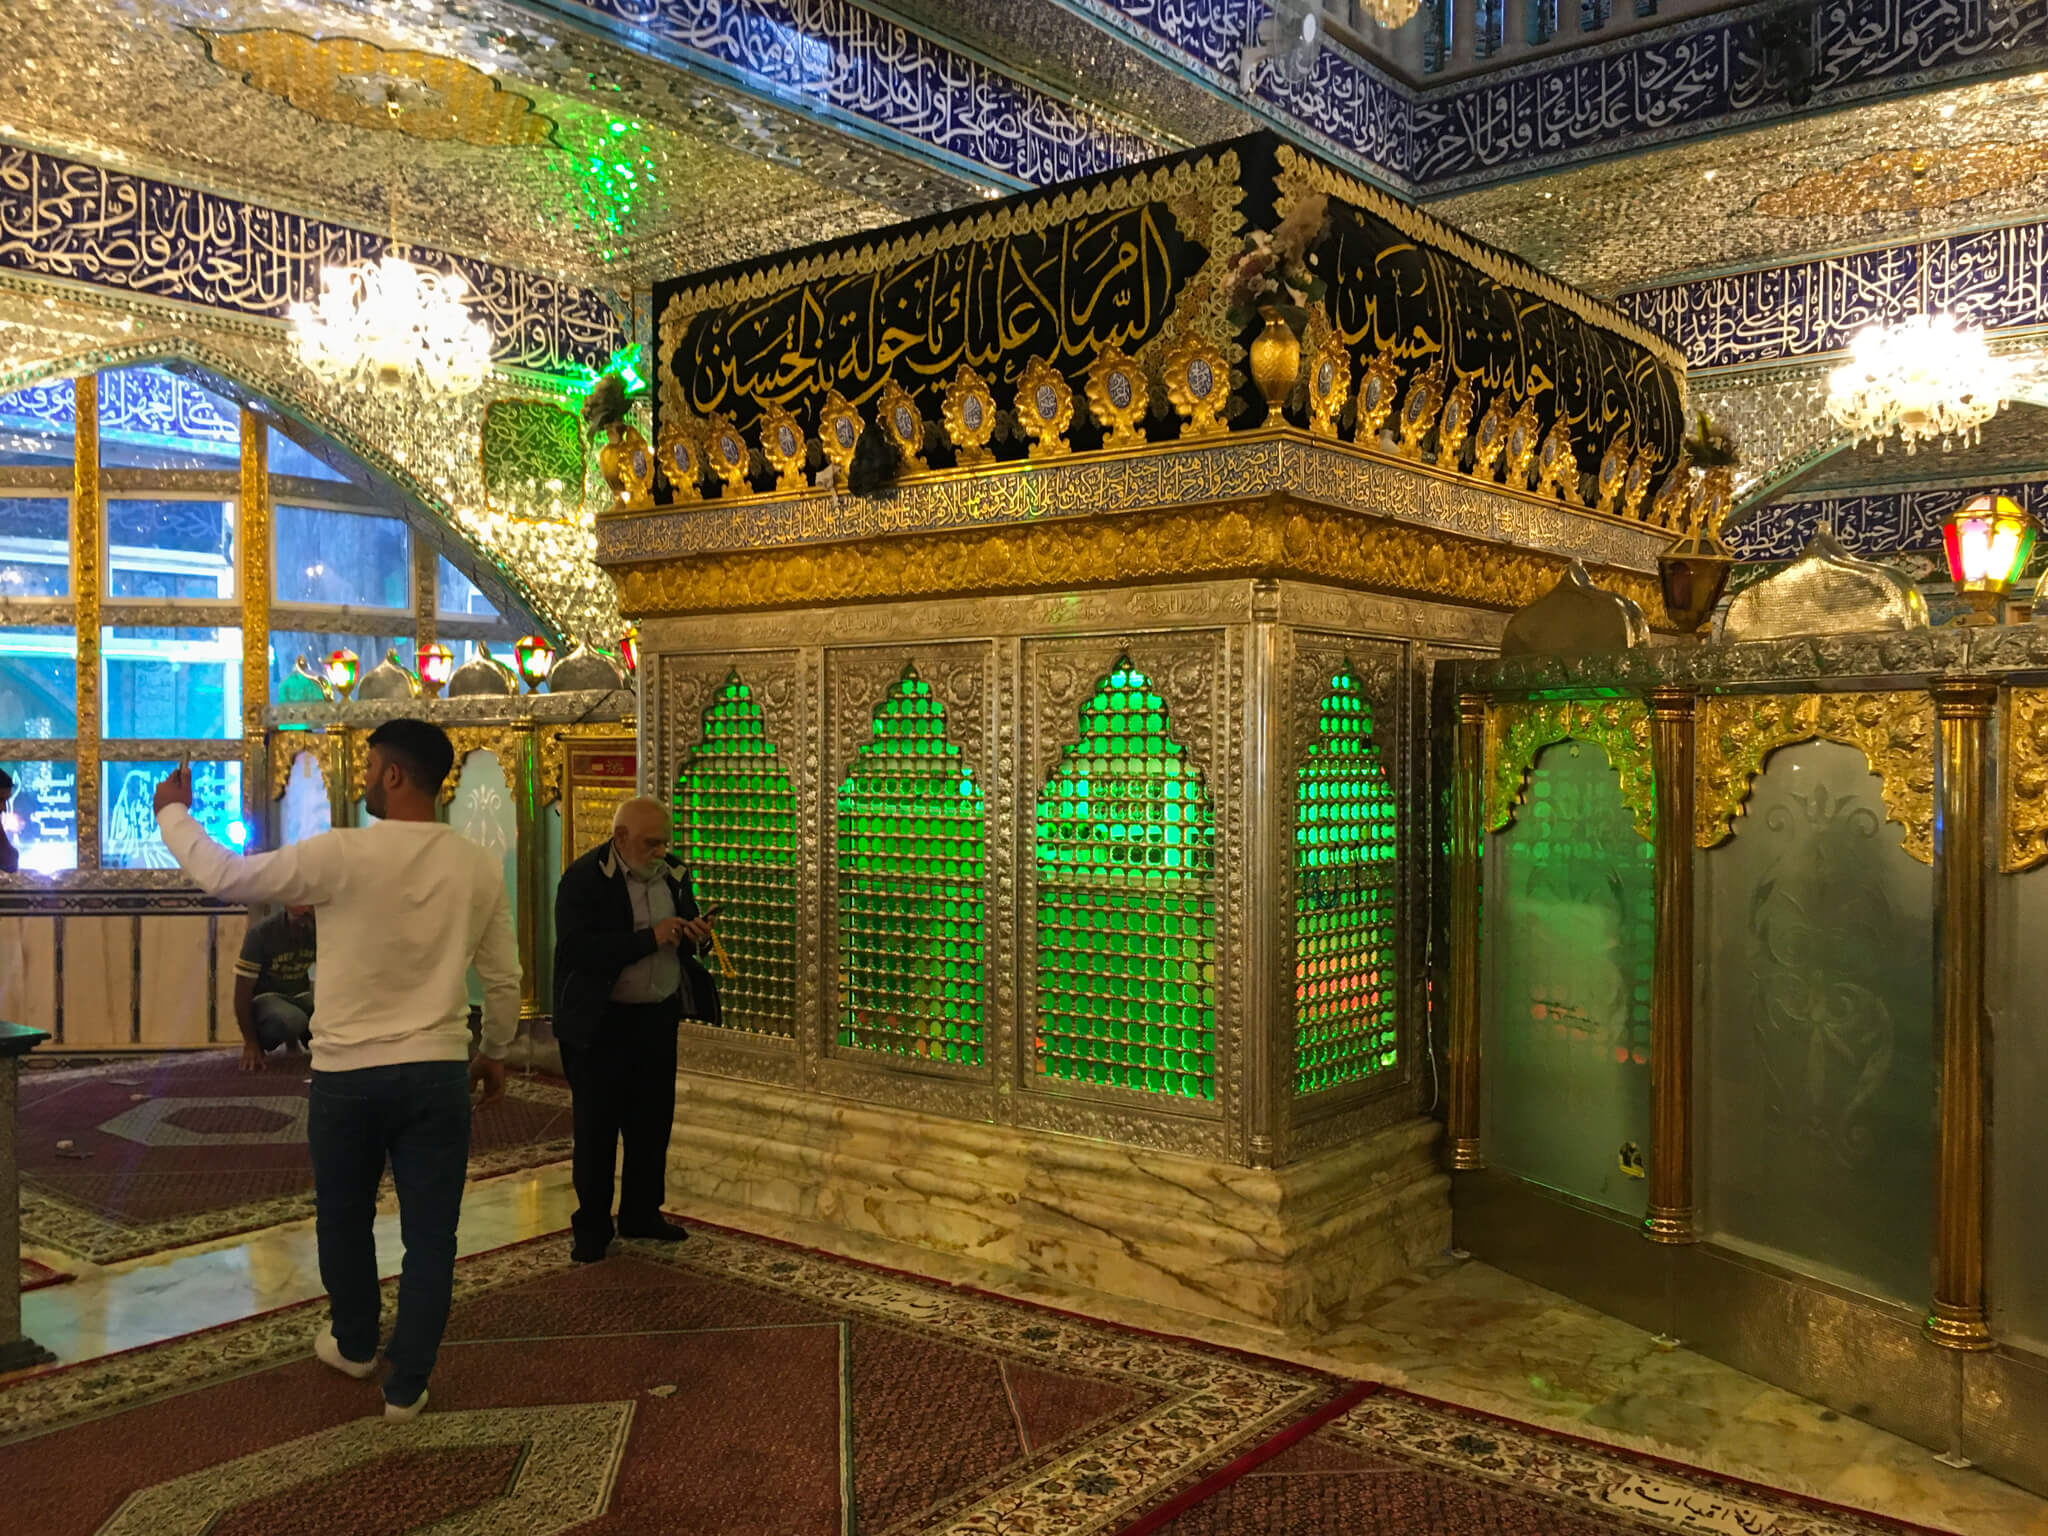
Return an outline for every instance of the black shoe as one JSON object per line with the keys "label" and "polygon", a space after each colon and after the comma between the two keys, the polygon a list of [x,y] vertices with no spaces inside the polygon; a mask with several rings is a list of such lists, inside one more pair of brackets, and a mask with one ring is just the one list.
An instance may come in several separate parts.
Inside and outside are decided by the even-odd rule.
{"label": "black shoe", "polygon": [[607,1257],[609,1242],[588,1242],[580,1239],[573,1242],[570,1256],[573,1263],[584,1264],[599,1262]]}
{"label": "black shoe", "polygon": [[685,1227],[658,1216],[652,1223],[629,1226],[621,1225],[619,1235],[628,1239],[663,1242],[675,1242],[686,1240],[689,1234]]}

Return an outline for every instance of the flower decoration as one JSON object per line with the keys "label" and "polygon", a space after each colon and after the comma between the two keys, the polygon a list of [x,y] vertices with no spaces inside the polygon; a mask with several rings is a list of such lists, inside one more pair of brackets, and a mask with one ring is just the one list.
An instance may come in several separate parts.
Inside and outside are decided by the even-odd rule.
{"label": "flower decoration", "polygon": [[1328,284],[1316,270],[1316,249],[1328,230],[1327,198],[1317,194],[1298,200],[1272,231],[1253,230],[1225,276],[1229,323],[1240,329],[1250,325],[1263,306],[1276,310],[1299,341],[1306,331],[1309,306],[1322,301]]}
{"label": "flower decoration", "polygon": [[1703,469],[1733,467],[1740,461],[1739,449],[1730,435],[1723,429],[1715,427],[1708,416],[1703,412],[1697,417],[1698,435],[1685,441],[1685,448],[1693,464]]}

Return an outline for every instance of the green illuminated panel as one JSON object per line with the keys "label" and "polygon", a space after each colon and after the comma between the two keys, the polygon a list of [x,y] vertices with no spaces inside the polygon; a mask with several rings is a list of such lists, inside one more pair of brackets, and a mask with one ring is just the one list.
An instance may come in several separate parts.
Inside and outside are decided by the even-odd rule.
{"label": "green illuminated panel", "polygon": [[873,731],[838,790],[836,845],[841,977],[838,1043],[922,1060],[969,1065],[981,1063],[984,1008],[982,873],[985,803],[957,746],[946,740],[943,710],[928,686],[909,668],[875,715]]}
{"label": "green illuminated panel", "polygon": [[1371,1076],[1398,1065],[1395,900],[1396,809],[1394,796],[1373,735],[1372,710],[1352,675],[1334,675],[1321,706],[1321,737],[1297,773],[1295,828],[1296,900],[1296,1008],[1294,1083],[1297,1094],[1307,1094]]}
{"label": "green illuminated panel", "polygon": [[737,975],[720,979],[723,1023],[729,1027],[787,1036],[793,1033],[796,1014],[795,929],[795,801],[790,780],[781,769],[762,716],[746,685],[733,673],[703,715],[703,735],[678,774],[674,800],[674,839],[678,855],[690,864],[700,905],[721,904],[716,928]]}
{"label": "green illuminated panel", "polygon": [[1037,803],[1039,993],[1036,1041],[1038,1070],[1050,1077],[1207,1100],[1215,1097],[1216,944],[1213,894],[1214,826],[1210,800],[1170,732],[1165,706],[1142,673],[1124,658],[1102,682],[1080,717],[1079,738],[1063,752]]}

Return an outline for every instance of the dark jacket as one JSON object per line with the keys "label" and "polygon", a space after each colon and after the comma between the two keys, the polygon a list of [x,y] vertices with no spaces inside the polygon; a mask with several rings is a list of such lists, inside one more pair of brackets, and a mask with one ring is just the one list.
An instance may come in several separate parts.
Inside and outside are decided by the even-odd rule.
{"label": "dark jacket", "polygon": [[[626,967],[654,952],[656,945],[651,929],[636,929],[625,872],[610,841],[579,856],[563,873],[556,897],[553,1026],[558,1040],[588,1046],[601,1026],[615,982]],[[680,947],[682,982],[675,1004],[677,1015],[718,1023],[721,1010],[715,982],[696,956],[696,945],[684,938]],[[676,915],[690,921],[700,912],[687,869],[670,856],[667,876]]]}

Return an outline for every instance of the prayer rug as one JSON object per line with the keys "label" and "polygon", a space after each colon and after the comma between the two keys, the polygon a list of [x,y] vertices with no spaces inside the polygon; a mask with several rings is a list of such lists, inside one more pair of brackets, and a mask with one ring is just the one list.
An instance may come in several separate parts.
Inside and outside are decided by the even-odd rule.
{"label": "prayer rug", "polygon": [[[305,1057],[273,1058],[263,1073],[241,1073],[238,1051],[221,1050],[121,1060],[97,1066],[25,1073],[21,1078],[18,1127],[22,1241],[106,1264],[312,1216],[312,1170],[305,1136],[309,1064]],[[504,1100],[473,1117],[470,1177],[485,1177],[566,1159],[572,1147],[568,1086],[553,1079],[513,1074]]]}
{"label": "prayer rug", "polygon": [[24,1293],[69,1282],[74,1279],[74,1275],[22,1255],[19,1259],[20,1291]]}
{"label": "prayer rug", "polygon": [[1220,1467],[1124,1529],[1127,1536],[1408,1536],[1613,1536],[1617,1533],[1676,1532],[1763,1536],[1873,1536],[1877,1533],[1947,1534],[1636,1452],[1549,1431],[1388,1388],[1374,1388],[1363,1400],[1319,1417],[1298,1436],[1277,1437],[1260,1450]]}
{"label": "prayer rug", "polygon": [[347,1380],[309,1357],[325,1304],[310,1303],[125,1354],[34,1374],[0,1389],[0,1474],[11,1526],[40,1535],[389,1536],[420,1530],[587,1536],[904,1536],[957,1532],[1076,1536],[1111,1532],[1219,1458],[1238,1457],[1321,1410],[1355,1401],[1365,1388],[1314,1369],[1124,1329],[702,1226],[683,1245],[620,1244],[604,1264],[571,1266],[562,1236],[477,1256],[458,1265],[456,1304],[424,1416],[407,1426],[385,1424],[375,1383]]}

